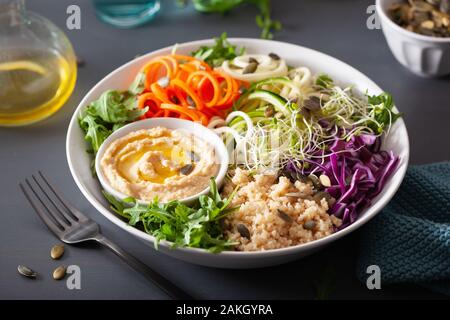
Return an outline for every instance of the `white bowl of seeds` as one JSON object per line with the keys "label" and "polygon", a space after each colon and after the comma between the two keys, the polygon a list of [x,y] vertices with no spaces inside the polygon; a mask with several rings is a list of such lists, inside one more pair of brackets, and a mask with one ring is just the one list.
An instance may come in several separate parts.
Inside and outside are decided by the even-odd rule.
{"label": "white bowl of seeds", "polygon": [[391,50],[396,59],[404,66],[417,75],[428,77],[433,77],[442,76],[450,74],[450,23],[449,19],[450,7],[450,1],[446,0],[377,0],[376,4],[377,12],[381,22],[382,29]]}

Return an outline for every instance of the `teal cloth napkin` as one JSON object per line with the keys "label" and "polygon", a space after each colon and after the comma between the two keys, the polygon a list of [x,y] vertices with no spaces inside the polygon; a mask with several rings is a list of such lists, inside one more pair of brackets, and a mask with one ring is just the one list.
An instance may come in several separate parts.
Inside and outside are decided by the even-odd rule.
{"label": "teal cloth napkin", "polygon": [[366,270],[369,265],[378,265],[381,270],[381,287],[386,284],[399,283],[415,283],[444,294],[450,295],[450,162],[416,166],[410,166],[399,190],[387,207],[369,223],[361,232],[360,250],[357,265],[357,276],[365,284],[368,276]]}

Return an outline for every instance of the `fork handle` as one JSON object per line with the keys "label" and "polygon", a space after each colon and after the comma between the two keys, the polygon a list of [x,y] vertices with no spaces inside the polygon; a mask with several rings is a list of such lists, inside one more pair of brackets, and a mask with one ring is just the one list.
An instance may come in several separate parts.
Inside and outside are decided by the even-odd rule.
{"label": "fork handle", "polygon": [[171,298],[177,300],[194,300],[194,298],[161,275],[133,256],[128,253],[117,245],[102,235],[100,235],[94,239],[111,250],[118,256],[134,269],[139,272],[163,291]]}

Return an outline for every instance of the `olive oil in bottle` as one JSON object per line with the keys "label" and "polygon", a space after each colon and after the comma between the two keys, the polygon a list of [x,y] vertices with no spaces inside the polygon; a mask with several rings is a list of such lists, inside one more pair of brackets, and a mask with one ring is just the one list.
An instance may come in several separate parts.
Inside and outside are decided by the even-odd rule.
{"label": "olive oil in bottle", "polygon": [[40,120],[49,116],[61,108],[70,95],[74,87],[76,79],[76,65],[74,61],[68,61],[56,51],[34,49],[20,50],[12,50],[0,51],[0,125],[5,125],[10,126],[27,124]]}
{"label": "olive oil in bottle", "polygon": [[75,53],[70,42],[64,33],[49,20],[25,9],[25,0],[0,0],[0,126],[18,126],[36,122],[49,116],[61,108],[73,91],[76,81],[77,69]]}

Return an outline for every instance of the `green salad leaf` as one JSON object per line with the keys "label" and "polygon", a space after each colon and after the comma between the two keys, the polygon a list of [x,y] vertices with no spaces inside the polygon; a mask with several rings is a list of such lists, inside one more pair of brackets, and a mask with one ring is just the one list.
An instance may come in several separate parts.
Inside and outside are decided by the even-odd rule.
{"label": "green salad leaf", "polygon": [[215,42],[214,46],[202,46],[190,54],[196,58],[204,61],[213,67],[217,67],[222,65],[225,60],[231,60],[238,56],[244,54],[245,48],[238,49],[227,40],[227,33],[225,32],[219,37],[214,38]]}
{"label": "green salad leaf", "polygon": [[148,111],[145,109],[136,109],[136,96],[128,91],[124,91],[108,90],[101,95],[99,99],[89,104],[79,115],[79,124],[85,133],[85,140],[89,142],[94,153],[96,153],[104,141],[111,133],[124,125],[137,119]]}
{"label": "green salad leaf", "polygon": [[173,246],[202,248],[214,252],[219,252],[230,248],[237,244],[224,239],[221,220],[235,209],[229,207],[232,198],[234,193],[227,199],[222,199],[217,188],[214,177],[210,179],[210,194],[200,196],[198,204],[194,206],[189,206],[177,200],[174,200],[167,203],[160,203],[158,199],[155,199],[147,206],[137,203],[134,199],[130,198],[119,201],[107,193],[103,192],[106,198],[111,205],[111,209],[126,219],[130,225],[135,226],[141,224],[146,232],[154,236],[157,240],[155,244],[156,249],[160,240],[165,240],[173,242]]}

